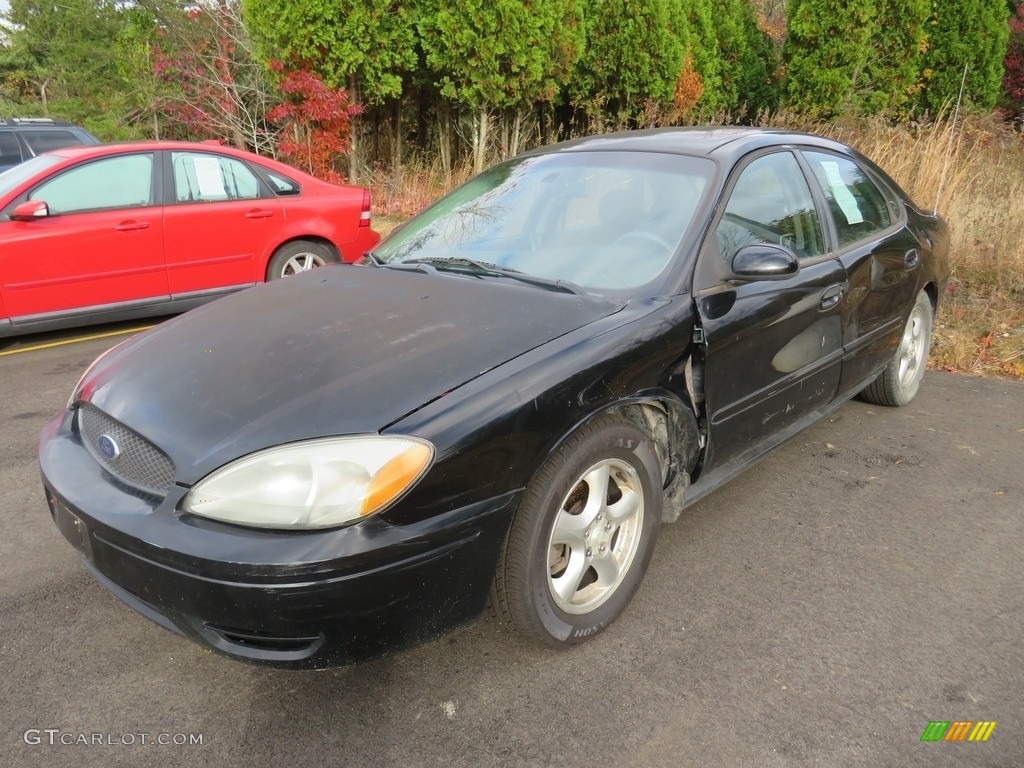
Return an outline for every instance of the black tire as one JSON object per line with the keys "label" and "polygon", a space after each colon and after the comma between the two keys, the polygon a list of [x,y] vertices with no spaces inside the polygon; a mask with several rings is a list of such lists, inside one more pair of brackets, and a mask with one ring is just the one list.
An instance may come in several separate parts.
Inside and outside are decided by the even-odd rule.
{"label": "black tire", "polygon": [[[559,649],[574,645],[600,633],[620,615],[638,589],[653,552],[662,512],[662,500],[659,464],[650,438],[634,424],[614,416],[601,416],[570,438],[541,468],[527,487],[514,519],[496,571],[490,602],[497,616],[542,645]],[[588,504],[591,487],[604,487],[603,500]],[[559,538],[581,543],[575,547]]]}
{"label": "black tire", "polygon": [[303,240],[297,240],[282,245],[273,255],[268,265],[266,277],[267,282],[331,263],[335,263],[339,261],[338,255],[333,248],[321,243]]}
{"label": "black tire", "polygon": [[861,399],[873,404],[891,407],[900,407],[909,404],[918,391],[927,363],[934,317],[934,310],[929,296],[923,290],[918,296],[904,329],[900,344],[892,359],[874,381],[860,393]]}

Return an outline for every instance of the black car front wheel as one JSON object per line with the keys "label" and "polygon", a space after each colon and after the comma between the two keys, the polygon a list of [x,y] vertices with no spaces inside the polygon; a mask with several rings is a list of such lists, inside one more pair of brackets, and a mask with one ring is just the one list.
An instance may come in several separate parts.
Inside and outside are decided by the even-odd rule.
{"label": "black car front wheel", "polygon": [[492,591],[492,605],[499,616],[543,645],[558,647],[572,646],[601,632],[624,610],[638,588],[652,555],[661,517],[660,470],[651,439],[633,424],[616,416],[602,416],[584,427],[544,464],[528,487],[516,515],[498,565]]}

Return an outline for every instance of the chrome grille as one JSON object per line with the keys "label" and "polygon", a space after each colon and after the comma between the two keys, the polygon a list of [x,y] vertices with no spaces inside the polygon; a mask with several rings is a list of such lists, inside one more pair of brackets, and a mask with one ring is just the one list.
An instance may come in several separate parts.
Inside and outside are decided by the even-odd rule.
{"label": "chrome grille", "polygon": [[[89,404],[83,404],[79,407],[78,422],[84,444],[95,459],[114,477],[128,485],[151,494],[166,495],[174,481],[175,474],[173,465],[169,457],[149,441],[113,419],[100,410]],[[113,456],[108,456],[101,452],[101,437],[106,446],[114,445]]]}

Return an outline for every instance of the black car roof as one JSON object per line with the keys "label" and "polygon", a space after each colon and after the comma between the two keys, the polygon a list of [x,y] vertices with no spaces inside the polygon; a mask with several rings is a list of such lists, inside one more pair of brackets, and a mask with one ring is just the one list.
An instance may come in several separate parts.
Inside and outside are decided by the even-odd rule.
{"label": "black car roof", "polygon": [[848,152],[849,148],[838,142],[811,134],[787,131],[740,127],[691,127],[687,128],[664,128],[617,132],[571,140],[540,149],[538,153],[573,151],[641,151],[716,157],[724,159],[742,155],[752,150],[765,146],[795,144],[818,146]]}
{"label": "black car roof", "polygon": [[7,117],[0,117],[0,126],[37,129],[77,127],[65,120],[50,118],[29,118]]}

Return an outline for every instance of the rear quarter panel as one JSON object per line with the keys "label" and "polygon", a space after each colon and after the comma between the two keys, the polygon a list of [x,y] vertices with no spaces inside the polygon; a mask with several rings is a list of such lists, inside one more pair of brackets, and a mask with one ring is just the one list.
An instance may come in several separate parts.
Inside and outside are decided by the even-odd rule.
{"label": "rear quarter panel", "polygon": [[268,263],[280,246],[288,242],[300,239],[324,240],[330,242],[338,251],[343,262],[355,261],[379,242],[380,236],[370,227],[359,227],[359,219],[362,208],[363,189],[327,186],[310,188],[304,181],[302,194],[292,198],[282,198],[284,205],[284,224],[277,238],[269,244],[263,254],[261,274],[265,274]]}

